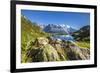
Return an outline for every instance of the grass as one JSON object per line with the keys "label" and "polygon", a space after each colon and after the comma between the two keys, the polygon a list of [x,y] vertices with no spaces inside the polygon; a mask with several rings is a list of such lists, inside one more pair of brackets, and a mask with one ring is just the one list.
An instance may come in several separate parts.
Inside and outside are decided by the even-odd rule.
{"label": "grass", "polygon": [[90,49],[90,42],[83,41],[79,41],[75,43],[81,48],[88,49]]}

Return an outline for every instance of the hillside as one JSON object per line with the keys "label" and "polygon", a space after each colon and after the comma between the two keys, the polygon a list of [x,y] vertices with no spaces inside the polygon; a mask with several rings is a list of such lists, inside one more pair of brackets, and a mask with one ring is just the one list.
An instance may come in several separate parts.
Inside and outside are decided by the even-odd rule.
{"label": "hillside", "polygon": [[31,40],[34,41],[35,41],[36,38],[41,37],[45,37],[47,34],[41,31],[41,28],[39,26],[38,27],[36,23],[32,23],[29,19],[22,15],[21,18],[21,42],[22,56],[23,59],[23,56],[26,52],[28,48],[27,47],[27,46]]}
{"label": "hillside", "polygon": [[73,35],[76,40],[83,41],[90,41],[90,36],[89,38],[90,34],[90,26],[88,25],[86,26],[84,26],[77,31],[76,32],[75,31]]}
{"label": "hillside", "polygon": [[74,35],[72,35],[77,42],[75,43],[77,43],[79,47],[83,48],[87,48],[90,49],[90,27],[91,26],[87,25],[85,26],[84,26],[77,31],[72,34]]}
{"label": "hillside", "polygon": [[21,42],[21,62],[24,63],[38,62],[42,62],[57,61],[61,61],[76,60],[86,60],[90,58],[90,50],[88,49],[82,48],[78,48],[80,47],[76,46],[75,42],[70,41],[66,41],[62,39],[56,38],[51,38],[52,34],[48,33],[45,32],[41,30],[41,29],[36,23],[32,23],[29,19],[23,16],[21,18],[21,39],[22,37]]}

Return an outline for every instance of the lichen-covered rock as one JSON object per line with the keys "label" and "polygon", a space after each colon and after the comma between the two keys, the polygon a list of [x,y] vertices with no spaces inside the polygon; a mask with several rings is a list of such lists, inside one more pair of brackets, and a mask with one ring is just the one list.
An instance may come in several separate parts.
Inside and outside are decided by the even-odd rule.
{"label": "lichen-covered rock", "polygon": [[29,51],[28,50],[27,56],[32,59],[30,60],[33,62],[39,62],[46,61],[44,62],[49,61],[60,61],[59,55],[58,54],[56,50],[49,44],[46,45],[42,47],[44,48],[38,48],[36,49],[34,48]]}
{"label": "lichen-covered rock", "polygon": [[74,45],[70,45],[68,49],[68,46],[67,49],[65,49],[67,56],[69,60],[88,60],[90,57],[90,51],[87,49],[79,48],[78,46]]}
{"label": "lichen-covered rock", "polygon": [[47,58],[47,61],[60,61],[59,55],[58,54],[55,48],[53,47],[49,44],[48,44],[43,47],[43,51]]}
{"label": "lichen-covered rock", "polygon": [[56,39],[54,40],[49,38],[48,40],[48,38],[40,37],[41,38],[37,38],[34,42],[32,41],[30,42],[30,46],[28,43],[28,47],[29,49],[27,51],[26,55],[27,57],[25,61],[26,62],[43,62],[56,61],[60,61],[75,60],[86,60],[90,58],[90,53],[89,49],[86,49],[80,48],[73,43],[71,42],[66,42],[60,39]]}
{"label": "lichen-covered rock", "polygon": [[43,46],[49,43],[49,40],[47,38],[43,37],[40,37],[36,39],[34,43],[35,45],[39,46]]}

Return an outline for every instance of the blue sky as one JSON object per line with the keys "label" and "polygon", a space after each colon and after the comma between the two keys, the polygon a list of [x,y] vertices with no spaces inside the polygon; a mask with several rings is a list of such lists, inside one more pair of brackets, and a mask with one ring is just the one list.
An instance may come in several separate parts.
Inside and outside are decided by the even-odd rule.
{"label": "blue sky", "polygon": [[63,12],[49,11],[43,11],[29,10],[21,10],[21,14],[25,16],[30,20],[33,22],[35,22],[39,24],[46,24],[44,25],[49,24],[61,24],[59,25],[64,24],[66,24],[76,29],[80,29],[82,27],[86,25],[90,25],[90,14],[88,13],[84,13],[80,12],[82,13],[76,12]]}

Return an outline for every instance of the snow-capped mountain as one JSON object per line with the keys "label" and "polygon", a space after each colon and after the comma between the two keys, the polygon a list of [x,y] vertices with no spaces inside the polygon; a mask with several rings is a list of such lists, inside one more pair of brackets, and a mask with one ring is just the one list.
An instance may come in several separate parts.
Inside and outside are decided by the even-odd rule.
{"label": "snow-capped mountain", "polygon": [[59,25],[61,24],[48,24],[48,25],[44,27],[43,31],[51,33],[55,33],[64,34],[70,34],[76,31],[76,30],[71,27],[71,26],[63,24]]}

